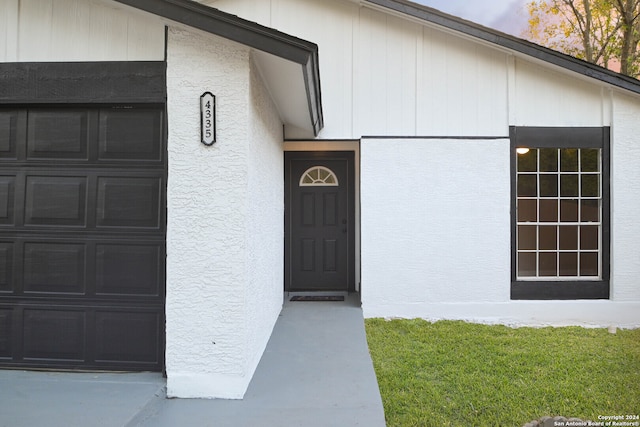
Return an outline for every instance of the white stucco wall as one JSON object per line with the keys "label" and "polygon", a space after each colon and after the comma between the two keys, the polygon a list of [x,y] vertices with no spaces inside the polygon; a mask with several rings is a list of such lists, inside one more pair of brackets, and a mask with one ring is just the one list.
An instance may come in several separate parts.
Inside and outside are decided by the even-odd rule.
{"label": "white stucco wall", "polygon": [[282,123],[255,63],[251,60],[250,75],[250,99],[248,137],[248,161],[247,216],[246,239],[248,243],[245,255],[248,268],[248,279],[244,289],[246,313],[245,324],[247,332],[245,339],[248,357],[246,369],[251,373],[255,370],[273,329],[276,320],[282,308],[284,279],[284,224],[283,217],[284,195],[284,161],[282,131]]}
{"label": "white stucco wall", "polygon": [[[424,135],[507,136],[507,56],[503,50],[492,49],[468,39],[383,12],[368,4],[343,0],[217,0],[213,3],[206,0],[199,0],[228,12],[313,42],[319,46],[325,126],[319,137],[325,139],[358,139],[364,135],[420,136]],[[287,126],[286,136],[292,139],[308,137]],[[455,84],[445,84],[445,80],[453,80]]]}
{"label": "white stucco wall", "polygon": [[396,140],[370,139],[361,142],[361,222],[362,244],[362,298],[365,317],[394,315],[410,317],[430,317],[432,306],[453,304],[465,305],[509,300],[509,286],[496,286],[510,281],[510,215],[509,140],[406,139]]}
{"label": "white stucco wall", "polygon": [[566,325],[640,327],[639,244],[640,234],[633,222],[637,218],[640,175],[637,167],[639,156],[637,145],[638,124],[630,118],[638,114],[637,102],[621,98],[617,100],[616,114],[622,124],[614,131],[612,189],[612,296],[611,300],[535,301],[510,301],[510,203],[509,140],[363,139],[361,146],[362,300],[365,317],[394,317],[462,320],[523,326]]}
{"label": "white stucco wall", "polygon": [[[282,198],[282,148],[277,143],[277,122],[261,81],[252,67],[249,48],[203,33],[171,26],[168,37],[168,139],[169,161],[168,184],[166,348],[167,394],[173,397],[205,397],[242,398],[266,343],[282,303]],[[216,94],[217,141],[213,147],[206,147],[199,141],[199,97],[205,90]],[[269,254],[259,253],[264,247]]]}

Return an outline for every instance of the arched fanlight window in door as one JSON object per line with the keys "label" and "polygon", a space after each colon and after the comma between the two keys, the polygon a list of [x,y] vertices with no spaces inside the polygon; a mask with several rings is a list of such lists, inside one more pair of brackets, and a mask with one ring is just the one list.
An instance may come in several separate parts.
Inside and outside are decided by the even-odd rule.
{"label": "arched fanlight window in door", "polygon": [[302,175],[299,182],[299,186],[339,186],[338,179],[334,172],[328,168],[323,166],[313,166],[305,171]]}

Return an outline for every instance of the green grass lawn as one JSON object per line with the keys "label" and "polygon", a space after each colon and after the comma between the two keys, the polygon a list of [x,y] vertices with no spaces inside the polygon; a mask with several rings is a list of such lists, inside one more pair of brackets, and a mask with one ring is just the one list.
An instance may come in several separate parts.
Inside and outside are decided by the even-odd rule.
{"label": "green grass lawn", "polygon": [[564,328],[514,328],[445,321],[432,323],[421,320],[400,320],[366,319],[367,337],[383,401],[388,426],[510,426],[519,427],[528,422],[546,416],[560,415],[598,421],[598,415],[640,415],[640,330],[620,330],[611,335],[606,329]]}

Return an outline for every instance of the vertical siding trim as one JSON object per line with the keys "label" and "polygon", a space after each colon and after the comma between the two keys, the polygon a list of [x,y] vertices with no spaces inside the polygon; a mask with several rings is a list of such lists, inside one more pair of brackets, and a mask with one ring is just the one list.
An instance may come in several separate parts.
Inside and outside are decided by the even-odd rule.
{"label": "vertical siding trim", "polygon": [[517,97],[516,90],[517,87],[516,82],[516,63],[514,55],[506,55],[507,77],[507,104],[508,124],[511,126],[517,124],[517,114],[516,101]]}
{"label": "vertical siding trim", "polygon": [[5,10],[5,20],[4,24],[5,38],[5,53],[4,58],[0,58],[7,62],[14,62],[18,60],[17,54],[18,40],[19,4],[18,0],[8,0],[7,4],[3,6]]}
{"label": "vertical siding trim", "polygon": [[352,75],[352,126],[352,131],[350,137],[354,138],[357,134],[361,133],[361,124],[360,115],[361,107],[360,96],[362,81],[357,77],[365,74],[362,65],[362,45],[361,41],[362,33],[362,14],[364,9],[363,7],[359,7],[354,20],[353,52],[352,53],[353,62]]}
{"label": "vertical siding trim", "polygon": [[357,114],[358,108],[357,83],[357,77],[360,66],[359,56],[360,52],[360,13],[362,8],[358,6],[358,10],[352,16],[352,29],[351,74],[351,88],[350,86],[351,96],[350,106],[351,114],[350,127],[348,136],[351,138],[355,137],[357,130]]}
{"label": "vertical siding trim", "polygon": [[424,59],[423,55],[424,51],[424,35],[425,27],[420,25],[416,38],[415,81],[414,113],[414,125],[413,134],[418,136],[419,129],[420,113],[419,115],[420,107],[420,100],[425,95],[424,88],[423,63]]}
{"label": "vertical siding trim", "polygon": [[608,87],[601,87],[602,109],[602,126],[612,126],[613,122],[613,102],[614,104],[613,96],[613,92],[612,88]]}

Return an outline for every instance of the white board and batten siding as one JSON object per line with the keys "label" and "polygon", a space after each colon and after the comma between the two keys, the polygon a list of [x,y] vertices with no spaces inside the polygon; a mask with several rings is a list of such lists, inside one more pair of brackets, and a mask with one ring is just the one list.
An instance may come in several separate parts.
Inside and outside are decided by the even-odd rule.
{"label": "white board and batten siding", "polygon": [[0,62],[63,62],[86,61],[143,61],[147,60],[162,61],[164,57],[165,25],[159,18],[113,2],[100,0],[1,0],[0,5]]}
{"label": "white board and batten siding", "polygon": [[[552,71],[530,59],[435,26],[388,14],[376,9],[341,0],[272,0],[268,3],[257,0],[219,0],[204,2],[220,9],[317,43],[319,48],[325,127],[318,138],[327,139],[357,139],[363,136],[508,136],[508,125],[553,126],[595,126],[610,125],[610,95],[593,81],[581,80],[563,70]],[[286,138],[298,138],[295,130],[287,129]]]}
{"label": "white board and batten siding", "polygon": [[514,83],[512,89],[513,106],[510,112],[512,116],[509,124],[519,126],[611,126],[612,90],[603,83],[597,85],[595,80],[587,80],[587,78],[577,78],[575,74],[568,74],[566,70],[558,70],[528,61],[517,59],[514,66]]}
{"label": "white board and batten siding", "polygon": [[[369,135],[406,136],[508,136],[508,125],[597,126],[610,124],[610,95],[602,88],[559,71],[555,72],[520,57],[514,58],[504,51],[425,25],[342,0],[272,0],[268,2],[253,0],[202,0],[203,3],[314,42],[319,45],[325,127],[319,137],[327,139],[355,139]],[[105,0],[6,0],[0,3],[0,41],[0,62],[57,61],[164,60],[164,23],[161,19],[128,7]],[[287,138],[297,138],[296,129],[288,129]],[[298,19],[311,15],[314,19]]]}

